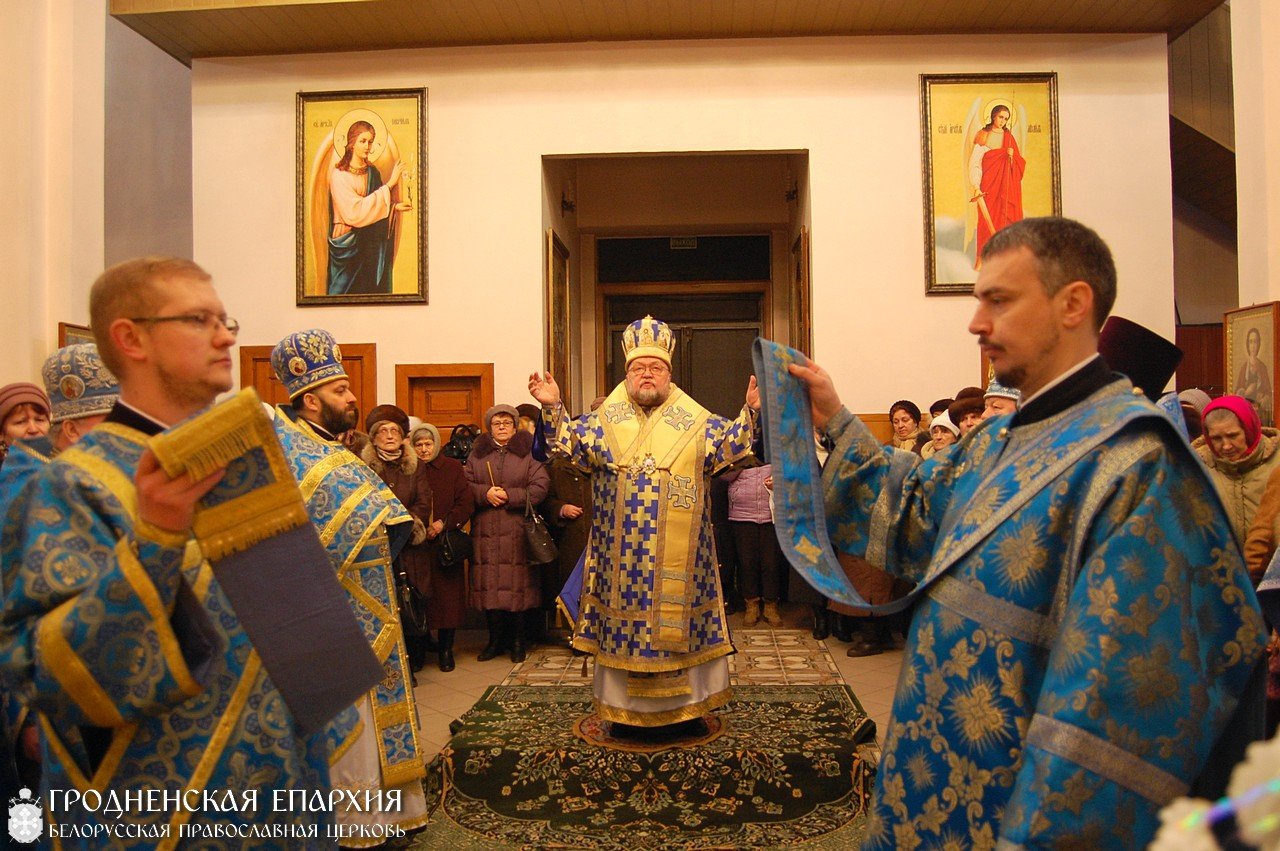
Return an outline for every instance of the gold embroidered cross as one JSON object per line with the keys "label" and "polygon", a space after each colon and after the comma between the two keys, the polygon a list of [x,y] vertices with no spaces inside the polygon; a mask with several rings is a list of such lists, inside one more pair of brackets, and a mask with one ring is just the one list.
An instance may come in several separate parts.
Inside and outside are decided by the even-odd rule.
{"label": "gold embroidered cross", "polygon": [[676,509],[687,509],[692,507],[696,499],[697,490],[693,483],[693,478],[679,475],[673,475],[668,487],[668,498]]}
{"label": "gold embroidered cross", "polygon": [[693,414],[678,406],[667,410],[663,414],[664,419],[674,428],[678,430],[684,430],[690,428],[694,420]]}
{"label": "gold embroidered cross", "polygon": [[629,418],[631,413],[631,409],[629,404],[625,402],[617,402],[610,405],[606,411],[606,416],[609,421],[613,423],[617,423]]}

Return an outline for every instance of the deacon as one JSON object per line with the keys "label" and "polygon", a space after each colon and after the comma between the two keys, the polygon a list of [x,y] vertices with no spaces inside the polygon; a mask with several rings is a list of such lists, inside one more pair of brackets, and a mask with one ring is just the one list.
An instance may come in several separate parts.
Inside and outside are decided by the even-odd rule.
{"label": "deacon", "polygon": [[866,838],[868,847],[1141,848],[1154,836],[1159,808],[1181,794],[1216,797],[1247,741],[1261,732],[1259,660],[1267,640],[1260,612],[1223,508],[1198,461],[1167,418],[1097,355],[1098,333],[1116,297],[1115,269],[1109,248],[1093,231],[1070,219],[1040,218],[1011,223],[986,242],[974,294],[979,303],[969,326],[1002,385],[1022,391],[1018,410],[984,420],[954,447],[924,463],[884,447],[841,403],[828,373],[812,362],[789,369],[808,386],[814,423],[835,443],[823,476],[830,537],[835,546],[918,583],[922,590],[908,640]]}
{"label": "deacon", "polygon": [[[232,349],[239,326],[225,311],[207,272],[188,260],[144,257],[111,267],[93,284],[89,313],[103,362],[120,380],[120,397],[103,422],[39,470],[7,516],[0,558],[8,589],[0,622],[0,674],[40,717],[43,745],[42,797],[46,823],[57,822],[66,836],[108,836],[119,847],[154,847],[160,835],[178,836],[180,831],[282,831],[279,847],[309,847],[315,840],[290,840],[288,831],[316,830],[322,838],[333,821],[328,812],[280,810],[269,805],[274,795],[329,793],[325,737],[302,732],[261,662],[191,531],[196,503],[222,478],[221,469],[198,481],[167,476],[148,447],[148,438],[201,411],[232,386]],[[128,806],[140,791],[156,790],[200,801],[204,794],[257,794],[259,807]],[[70,792],[98,792],[82,806],[72,802]],[[102,806],[114,798],[123,809]]]}
{"label": "deacon", "polygon": [[754,375],[747,386],[747,402],[736,421],[714,416],[671,382],[672,331],[667,324],[647,316],[628,325],[622,343],[626,358],[626,376],[597,410],[571,420],[562,406],[560,389],[549,372],[530,375],[529,391],[542,405],[542,422],[550,453],[564,454],[578,468],[592,476],[593,519],[585,561],[581,615],[572,646],[596,656],[594,691],[596,708],[615,736],[657,737],[706,735],[703,715],[730,700],[726,655],[732,652],[714,554],[708,485],[713,474],[750,454],[759,404]]}
{"label": "deacon", "polygon": [[403,805],[399,812],[347,809],[337,812],[338,825],[393,825],[408,831],[426,824],[427,816],[422,780],[426,773],[420,747],[416,708],[405,642],[399,621],[392,562],[418,524],[378,476],[337,438],[357,423],[359,414],[338,344],[327,330],[312,329],[288,335],[273,348],[272,368],[290,396],[290,404],[277,406],[274,423],[286,456],[301,486],[309,515],[329,553],[332,564],[375,653],[384,666],[385,677],[348,712],[339,716],[329,727],[333,747],[332,778],[335,788],[365,792],[400,790]]}

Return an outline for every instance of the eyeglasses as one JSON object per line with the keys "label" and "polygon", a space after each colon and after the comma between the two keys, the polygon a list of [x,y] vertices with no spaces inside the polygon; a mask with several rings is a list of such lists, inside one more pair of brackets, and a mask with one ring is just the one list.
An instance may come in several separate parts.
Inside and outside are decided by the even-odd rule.
{"label": "eyeglasses", "polygon": [[659,364],[655,365],[644,366],[638,365],[630,367],[627,371],[627,375],[636,377],[643,376],[659,376],[669,373],[669,367]]}
{"label": "eyeglasses", "polygon": [[236,336],[240,329],[240,323],[235,319],[206,312],[170,316],[148,317],[131,317],[129,321],[152,324],[170,322],[181,322],[204,330],[211,333],[216,332],[218,327],[225,328],[231,335]]}

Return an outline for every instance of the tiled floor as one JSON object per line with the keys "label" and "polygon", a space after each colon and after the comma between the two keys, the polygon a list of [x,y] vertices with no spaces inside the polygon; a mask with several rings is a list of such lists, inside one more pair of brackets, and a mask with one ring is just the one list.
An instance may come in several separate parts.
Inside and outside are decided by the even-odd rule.
{"label": "tiled floor", "polygon": [[[785,628],[804,632],[787,632],[757,640],[757,631],[741,631],[741,615],[731,616],[730,626],[739,654],[730,658],[731,670],[736,682],[751,682],[759,678],[776,683],[778,675],[793,683],[844,681],[850,685],[870,717],[877,723],[878,737],[882,742],[902,657],[901,650],[855,659],[845,655],[846,646],[832,638],[825,640],[830,656],[810,653],[815,642],[809,635],[807,609],[784,607]],[[476,656],[485,643],[486,633],[479,631],[459,631],[455,648],[457,667],[452,673],[441,673],[434,664],[434,655],[417,675],[416,695],[425,757],[432,758],[450,738],[449,724],[469,708],[490,686],[502,683],[515,666],[505,657],[478,663]],[[580,658],[568,664],[550,659],[535,671],[525,670],[523,674],[553,683],[590,682],[590,668],[584,680]]]}

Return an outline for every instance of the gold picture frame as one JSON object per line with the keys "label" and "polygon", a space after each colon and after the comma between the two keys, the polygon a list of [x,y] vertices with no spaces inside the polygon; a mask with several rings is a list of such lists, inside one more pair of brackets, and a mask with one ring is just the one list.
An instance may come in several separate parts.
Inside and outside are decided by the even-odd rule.
{"label": "gold picture frame", "polygon": [[544,299],[545,327],[545,355],[547,367],[561,388],[562,399],[567,409],[570,392],[572,343],[570,292],[570,252],[552,228],[546,230],[546,252],[547,262]]}
{"label": "gold picture frame", "polygon": [[300,306],[427,302],[427,88],[297,93],[296,107],[296,303]]}
{"label": "gold picture frame", "polygon": [[1061,200],[1056,72],[1020,74],[952,74],[920,76],[922,166],[924,196],[925,276],[927,294],[971,294],[980,264],[981,249],[993,231],[1025,217],[1061,215]]}
{"label": "gold picture frame", "polygon": [[59,322],[57,336],[59,348],[74,344],[87,343],[96,343],[94,334],[89,326],[63,322]]}
{"label": "gold picture frame", "polygon": [[1243,396],[1253,402],[1264,426],[1272,426],[1275,420],[1275,378],[1280,368],[1280,302],[1269,302],[1224,313],[1224,385],[1226,394]]}

